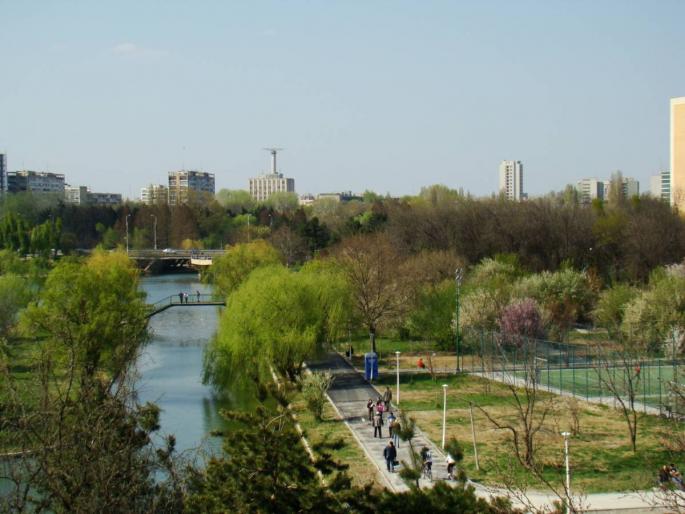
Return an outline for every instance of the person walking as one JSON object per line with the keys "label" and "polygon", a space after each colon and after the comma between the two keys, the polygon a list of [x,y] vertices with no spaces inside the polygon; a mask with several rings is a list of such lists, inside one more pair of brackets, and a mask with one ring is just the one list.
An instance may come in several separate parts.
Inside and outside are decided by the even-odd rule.
{"label": "person walking", "polygon": [[382,438],[382,429],[383,421],[382,417],[380,413],[376,412],[373,418],[374,435],[374,439],[375,437]]}
{"label": "person walking", "polygon": [[395,423],[396,418],[393,412],[391,411],[390,411],[387,419],[388,423],[388,429],[390,438],[393,438],[394,423]]}
{"label": "person walking", "polygon": [[401,429],[401,424],[399,420],[395,418],[392,424],[392,438],[394,442],[396,448],[399,448],[400,435]]}
{"label": "person walking", "polygon": [[390,387],[386,387],[386,389],[383,395],[383,401],[386,409],[389,409],[392,398],[392,393],[389,388]]}
{"label": "person walking", "polygon": [[183,304],[183,297],[184,293],[182,292],[183,291],[179,292],[178,297],[179,295],[179,303]]}
{"label": "person walking", "polygon": [[448,454],[447,452],[446,462],[447,466],[447,474],[448,472],[447,479],[450,480],[454,480],[454,470],[456,462],[449,452]]}
{"label": "person walking", "polygon": [[395,461],[397,457],[397,453],[392,440],[390,440],[387,445],[383,450],[383,454],[386,461],[387,470],[392,473],[394,472]]}
{"label": "person walking", "polygon": [[369,398],[367,402],[368,417],[368,421],[373,424],[374,408],[374,404],[373,400]]}
{"label": "person walking", "polygon": [[197,303],[200,303],[201,295],[200,291],[198,289],[196,292],[197,299]]}

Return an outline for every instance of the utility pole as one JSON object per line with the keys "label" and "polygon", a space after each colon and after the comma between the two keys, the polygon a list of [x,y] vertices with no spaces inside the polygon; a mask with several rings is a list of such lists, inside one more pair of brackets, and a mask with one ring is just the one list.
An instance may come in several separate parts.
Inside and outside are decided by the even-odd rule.
{"label": "utility pole", "polygon": [[463,367],[460,364],[460,289],[463,277],[463,268],[457,268],[455,273],[456,289],[456,353],[457,359],[456,372],[459,373]]}
{"label": "utility pole", "polygon": [[150,215],[154,218],[153,226],[154,246],[154,250],[157,250],[157,216],[153,214]]}
{"label": "utility pole", "polygon": [[127,214],[125,219],[126,233],[126,250],[127,256],[129,253],[129,219],[131,215],[132,214]]}

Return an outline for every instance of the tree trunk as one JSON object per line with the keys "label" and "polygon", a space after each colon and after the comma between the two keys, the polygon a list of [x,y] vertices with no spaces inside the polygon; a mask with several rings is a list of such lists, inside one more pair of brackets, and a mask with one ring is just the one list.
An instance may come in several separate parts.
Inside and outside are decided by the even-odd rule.
{"label": "tree trunk", "polygon": [[371,345],[371,350],[373,353],[377,353],[376,350],[376,330],[374,326],[370,326],[369,329],[369,333]]}

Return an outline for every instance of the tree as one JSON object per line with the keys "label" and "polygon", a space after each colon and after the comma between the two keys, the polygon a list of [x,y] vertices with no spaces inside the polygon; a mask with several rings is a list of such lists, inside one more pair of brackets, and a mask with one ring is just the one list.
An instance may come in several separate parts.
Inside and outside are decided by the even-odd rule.
{"label": "tree", "polygon": [[222,295],[227,296],[236,290],[252,271],[263,266],[268,266],[280,263],[282,257],[274,247],[265,241],[259,240],[249,243],[240,243],[228,249],[224,255],[215,258],[212,266],[206,276],[217,288]]}
{"label": "tree", "polygon": [[211,459],[203,472],[197,472],[190,482],[190,493],[187,505],[187,511],[209,513],[239,512],[248,513],[277,512],[281,513],[308,512],[334,513],[353,512],[371,512],[370,487],[363,489],[353,488],[343,466],[332,460],[330,450],[341,447],[341,441],[327,442],[315,447],[310,457],[304,450],[301,439],[287,410],[287,399],[271,387],[268,392],[277,401],[277,410],[260,404],[254,412],[224,412],[225,416],[234,422],[234,426],[224,434],[224,455]]}
{"label": "tree", "polygon": [[621,328],[622,335],[636,350],[646,354],[665,354],[672,357],[680,354],[683,350],[683,339],[685,335],[685,277],[675,272],[669,272],[662,269],[653,271],[648,288],[638,294],[626,305]]}
{"label": "tree", "polygon": [[520,300],[515,300],[506,307],[505,307],[500,316],[498,321],[500,332],[504,337],[506,341],[514,344],[519,347],[523,345],[525,341],[531,338],[537,338],[542,337],[543,333],[542,319],[539,308],[536,301],[530,298],[525,298]]}
{"label": "tree", "polygon": [[216,194],[217,201],[225,208],[235,214],[240,214],[245,211],[249,211],[253,209],[255,205],[255,201],[247,190],[237,190],[221,189]]}
{"label": "tree", "polygon": [[291,212],[296,210],[299,204],[299,200],[296,193],[288,192],[275,192],[270,195],[268,199],[264,203],[264,205],[271,208],[277,212]]}
{"label": "tree", "polygon": [[341,277],[326,273],[308,272],[293,272],[280,265],[258,268],[251,273],[246,281],[228,298],[227,307],[222,314],[216,338],[207,349],[205,357],[205,380],[220,390],[235,380],[248,379],[260,384],[262,377],[269,376],[272,367],[289,379],[293,381],[300,375],[304,361],[315,353],[318,344],[328,338],[339,329],[341,305],[345,297],[338,294],[344,290],[344,283]]}
{"label": "tree", "polygon": [[436,483],[432,488],[425,489],[413,488],[403,493],[392,493],[386,490],[382,493],[380,498],[375,504],[376,512],[406,513],[427,512],[438,514],[452,514],[457,512],[464,514],[514,514],[523,512],[513,508],[510,501],[504,498],[494,498],[490,502],[477,496],[473,487],[465,484],[459,484],[451,486],[441,481]]}
{"label": "tree", "polygon": [[515,286],[514,295],[520,298],[533,298],[542,307],[547,329],[553,337],[562,341],[573,323],[589,315],[594,300],[595,294],[588,279],[587,273],[575,271],[569,267],[555,272],[544,271],[521,279]]}
{"label": "tree", "polygon": [[592,312],[592,317],[596,325],[606,329],[611,338],[615,339],[621,336],[621,328],[626,308],[638,293],[637,289],[626,284],[617,284],[612,287],[600,292],[595,308]]}
{"label": "tree", "polygon": [[536,358],[535,341],[531,341],[525,347],[521,361],[524,368],[524,377],[520,379],[510,375],[504,383],[510,394],[509,404],[514,408],[515,416],[504,418],[498,418],[480,406],[476,406],[498,430],[504,430],[509,433],[515,458],[525,468],[533,471],[537,470],[535,460],[537,436],[542,429],[547,418],[553,410],[552,398],[541,396],[539,389],[539,375]]}
{"label": "tree", "polygon": [[146,307],[137,288],[138,272],[124,254],[97,251],[83,263],[73,260],[62,260],[50,273],[37,301],[29,306],[22,317],[22,324],[28,335],[39,335],[29,390],[31,394],[22,394],[17,381],[6,372],[0,378],[7,393],[0,428],[20,453],[30,453],[30,458],[17,460],[6,478],[14,490],[5,498],[10,511],[86,512],[180,512],[180,491],[167,489],[168,482],[162,482],[164,466],[171,465],[174,442],[172,438],[155,451],[150,438],[158,428],[159,409],[151,404],[140,405],[132,388],[133,365],[146,338]]}
{"label": "tree", "polygon": [[448,188],[447,186],[441,184],[438,184],[426,187],[422,187],[419,193],[419,198],[427,202],[434,207],[455,202],[463,196],[462,192]]}
{"label": "tree", "polygon": [[28,280],[20,276],[9,273],[0,275],[0,341],[8,339],[12,330],[18,321],[18,314],[30,301],[32,296]]}
{"label": "tree", "polygon": [[452,328],[452,320],[455,312],[456,304],[455,285],[453,280],[445,280],[435,285],[426,285],[418,294],[414,308],[407,317],[406,326],[412,336],[436,341],[444,350],[454,343],[454,332]]}
{"label": "tree", "polygon": [[298,262],[302,262],[309,254],[306,240],[286,225],[284,225],[272,232],[270,240],[272,245],[278,250],[285,260],[285,264],[289,267]]}
{"label": "tree", "polygon": [[46,334],[49,345],[59,356],[67,355],[78,364],[81,383],[94,379],[102,371],[109,372],[109,382],[116,381],[119,373],[130,363],[147,337],[147,309],[143,299],[145,295],[137,290],[138,271],[124,253],[108,253],[98,250],[83,264],[73,260],[62,260],[50,273],[38,301],[29,305],[21,321],[28,334]]}
{"label": "tree", "polygon": [[337,260],[349,284],[356,311],[369,332],[372,351],[376,352],[376,333],[379,326],[396,321],[406,309],[408,293],[404,279],[399,273],[401,260],[388,239],[382,235],[375,235],[371,237],[354,236],[346,240],[338,249]]}

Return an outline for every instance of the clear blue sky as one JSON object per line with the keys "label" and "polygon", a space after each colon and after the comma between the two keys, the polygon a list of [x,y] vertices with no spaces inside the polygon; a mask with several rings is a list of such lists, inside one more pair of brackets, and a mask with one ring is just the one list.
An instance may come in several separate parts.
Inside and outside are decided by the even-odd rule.
{"label": "clear blue sky", "polygon": [[526,191],[534,195],[558,189],[585,176],[607,177],[615,168],[639,179],[643,190],[649,189],[648,176],[668,165],[669,98],[685,94],[685,0],[452,1],[161,1],[0,1],[0,148],[7,153],[9,170],[24,168],[64,172],[68,182],[134,197],[147,182],[166,183],[166,172],[183,167],[215,172],[218,188],[246,188],[248,178],[269,167],[265,146],[281,146],[280,170],[296,179],[297,193],[368,189],[396,195],[417,193],[422,185],[441,183],[483,196],[497,190],[497,167],[502,158],[524,161]]}

